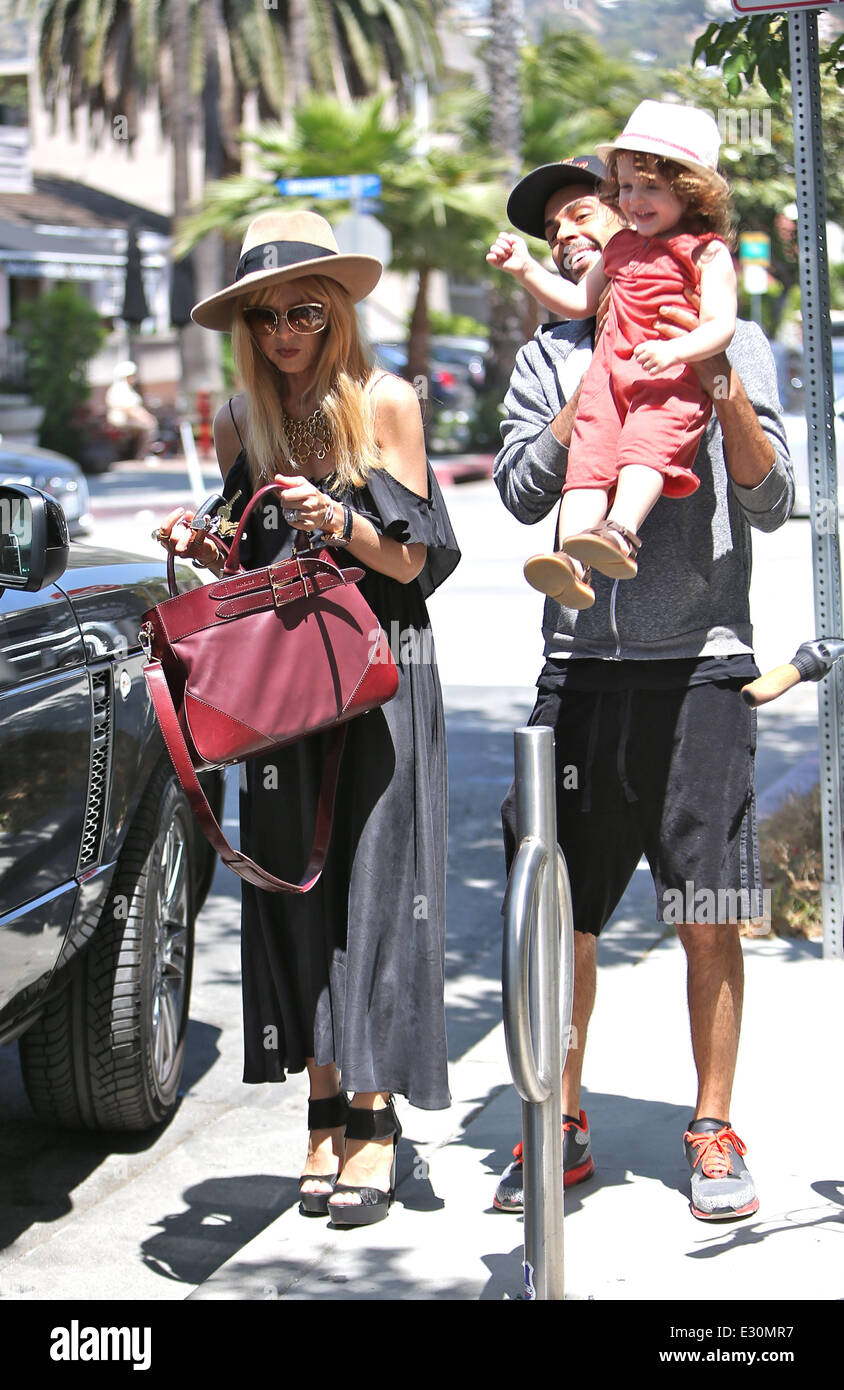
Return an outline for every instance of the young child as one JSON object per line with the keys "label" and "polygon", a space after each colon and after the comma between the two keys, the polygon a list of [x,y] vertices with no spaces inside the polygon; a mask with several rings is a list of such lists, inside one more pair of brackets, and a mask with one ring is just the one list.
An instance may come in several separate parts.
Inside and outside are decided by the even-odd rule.
{"label": "young child", "polygon": [[[502,232],[486,260],[515,276],[539,302],[566,318],[593,317],[606,284],[611,283],[609,310],[581,388],[563,488],[556,553],[531,557],[524,566],[527,581],[565,606],[582,610],[594,604],[591,567],[613,578],[632,578],[637,574],[638,529],[660,496],[686,497],[700,485],[692,466],[712,405],[689,364],[725,350],[734,335],[737,309],[735,272],[727,241],[730,235],[729,193],[716,168],[720,138],[713,117],[696,108],[644,101],[636,109],[616,143],[596,149],[608,167],[601,199],[620,210],[630,226],[611,237],[600,259],[575,285],[548,271],[532,258],[523,239]],[[677,338],[661,340],[653,326],[662,305],[688,306],[687,290],[700,293],[699,327]]]}

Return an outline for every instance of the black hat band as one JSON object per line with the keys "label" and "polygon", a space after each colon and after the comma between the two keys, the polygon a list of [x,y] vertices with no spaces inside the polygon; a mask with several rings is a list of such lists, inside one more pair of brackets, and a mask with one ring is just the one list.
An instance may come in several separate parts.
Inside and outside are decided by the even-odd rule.
{"label": "black hat band", "polygon": [[235,272],[235,281],[239,281],[245,274],[259,271],[270,271],[280,269],[306,261],[335,255],[338,253],[328,248],[310,243],[288,241],[274,241],[261,244],[252,248],[241,256]]}

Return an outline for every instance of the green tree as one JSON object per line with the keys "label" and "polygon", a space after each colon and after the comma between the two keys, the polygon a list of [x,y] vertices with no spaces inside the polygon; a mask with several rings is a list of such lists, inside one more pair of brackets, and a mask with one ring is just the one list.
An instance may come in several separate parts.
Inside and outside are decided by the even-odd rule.
{"label": "green tree", "polygon": [[[609,56],[595,39],[570,32],[548,31],[536,42],[525,43],[520,53],[521,138],[515,175],[574,154],[593,152],[595,145],[618,134],[635,106],[645,97],[659,97],[664,86],[663,73]],[[464,128],[471,143],[491,146],[498,113],[491,91],[479,91],[468,83],[445,92],[438,98],[439,125]]]}
{"label": "green tree", "polygon": [[[453,141],[444,146],[432,140],[424,151],[416,148],[418,136],[409,117],[387,117],[384,98],[378,97],[345,105],[331,98],[312,96],[297,109],[290,134],[276,123],[241,138],[257,150],[261,176],[224,179],[207,187],[203,205],[181,228],[177,249],[181,255],[214,228],[227,227],[233,236],[241,236],[252,217],[263,211],[280,207],[275,181],[279,177],[311,177],[332,174],[378,173],[383,181],[378,217],[391,233],[393,249],[391,268],[417,274],[418,281],[408,346],[408,376],[426,375],[428,351],[428,291],[431,272],[436,269],[484,276],[486,250],[499,222],[504,189],[489,158],[483,153],[459,152]],[[347,214],[348,201],[326,202],[319,209],[331,220]],[[305,200],[285,200],[285,207],[306,206]]]}
{"label": "green tree", "polygon": [[[41,80],[48,106],[54,110],[65,95],[74,114],[83,104],[91,112],[91,130],[102,139],[114,135],[117,120],[125,123],[124,139],[135,139],[141,102],[156,95],[163,131],[174,147],[174,218],[178,223],[193,200],[188,184],[188,147],[192,125],[202,122],[206,182],[238,171],[240,164],[239,132],[247,93],[257,93],[261,114],[289,119],[295,106],[310,89],[336,92],[343,100],[393,84],[400,103],[405,100],[404,75],[419,73],[435,79],[441,56],[434,22],[443,0],[341,0],[328,4],[323,0],[177,0],[27,0],[38,23]],[[183,363],[188,386],[203,384],[216,343],[189,324],[181,330]],[[211,293],[223,280],[223,239],[210,236],[197,254],[197,293]]]}
{"label": "green tree", "polygon": [[522,163],[525,170],[573,155],[593,152],[597,143],[613,139],[620,131],[638,102],[647,97],[659,97],[663,85],[660,72],[609,56],[599,44],[590,38],[568,33],[545,33],[538,43],[527,45],[522,53],[521,81],[524,94]]}
{"label": "green tree", "polygon": [[424,154],[392,169],[385,180],[379,216],[391,232],[393,243],[392,269],[416,272],[418,279],[408,343],[408,374],[411,379],[427,372],[429,332],[428,293],[431,273],[438,269],[470,279],[486,279],[486,252],[499,227],[504,188],[494,163],[484,153],[466,154],[451,148],[434,145]]}
{"label": "green tree", "polygon": [[[499,118],[497,89],[502,83],[521,90],[519,147],[515,160],[512,154],[512,136],[502,153],[507,169],[507,179],[498,215],[500,227],[505,225],[506,192],[530,169],[568,157],[593,151],[596,143],[616,136],[639,99],[659,92],[659,79],[653,72],[608,56],[592,38],[568,31],[556,32],[545,30],[538,40],[521,47],[518,85],[513,82],[512,39],[501,77],[493,60],[489,90],[480,92],[468,85],[447,92],[440,100],[439,123],[447,128],[463,127],[467,133],[462,143],[480,150],[494,147]],[[509,381],[515,350],[535,330],[539,314],[536,303],[508,277],[498,274],[493,282],[493,303],[499,302],[505,328],[490,354],[487,373],[490,414],[501,399]]]}
{"label": "green tree", "polygon": [[[784,14],[766,14],[710,24],[697,40],[693,49],[692,62],[702,58],[708,66],[720,68],[729,94],[734,97],[757,80],[773,100],[784,99],[786,86],[790,81],[790,52],[788,34],[788,16]],[[844,30],[835,39],[819,50],[819,69],[832,77],[839,87],[844,87]]]}
{"label": "green tree", "polygon": [[[494,116],[489,123],[487,134],[488,147],[499,159],[507,185],[512,187],[519,177],[521,165],[522,121],[522,85],[514,69],[513,54],[520,55],[524,41],[519,0],[490,0],[491,28],[485,54],[488,77],[490,111]],[[506,390],[523,337],[520,310],[523,299],[510,277],[499,275],[493,283],[489,297],[490,343],[486,374],[486,393],[500,400]]]}
{"label": "green tree", "polygon": [[80,438],[75,416],[91,394],[86,375],[88,364],[104,342],[106,334],[100,315],[71,283],[56,286],[37,301],[20,306],[14,326],[15,335],[25,343],[27,354],[27,386],[33,401],[44,407],[45,412],[39,436],[41,446],[78,456]]}
{"label": "green tree", "polygon": [[190,34],[189,66],[181,70],[169,48],[176,0],[28,0],[38,21],[40,74],[46,97],[51,106],[66,92],[74,110],[85,103],[103,130],[117,117],[129,117],[129,140],[135,137],[138,100],[157,95],[162,123],[166,131],[173,101],[186,89],[196,97],[206,91],[211,70],[216,65],[220,76],[211,84],[218,93],[218,117],[229,152],[236,157],[235,137],[242,120],[244,94],[257,91],[264,116],[285,114],[306,91],[332,92],[343,100],[370,93],[385,83],[396,88],[401,105],[405,74],[421,73],[434,81],[440,73],[441,53],[435,26],[442,0],[281,0],[186,0]]}

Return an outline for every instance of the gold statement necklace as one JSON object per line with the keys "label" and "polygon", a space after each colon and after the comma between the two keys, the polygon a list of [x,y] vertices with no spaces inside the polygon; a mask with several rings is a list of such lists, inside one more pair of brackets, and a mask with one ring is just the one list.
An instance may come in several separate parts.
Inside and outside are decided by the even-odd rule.
{"label": "gold statement necklace", "polygon": [[320,462],[324,460],[331,446],[331,429],[329,421],[320,406],[309,417],[300,420],[289,415],[283,408],[284,427],[292,459],[299,465],[315,460]]}

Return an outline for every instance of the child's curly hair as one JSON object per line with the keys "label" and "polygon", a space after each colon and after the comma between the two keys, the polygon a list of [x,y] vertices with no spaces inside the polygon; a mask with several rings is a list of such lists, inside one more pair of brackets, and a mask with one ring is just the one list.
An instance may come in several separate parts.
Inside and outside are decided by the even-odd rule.
{"label": "child's curly hair", "polygon": [[729,188],[725,180],[717,173],[691,170],[673,160],[650,153],[636,151],[613,150],[606,159],[607,177],[599,187],[600,199],[620,215],[617,163],[619,154],[630,154],[639,173],[657,174],[665,179],[674,195],[685,205],[682,221],[683,228],[692,234],[715,233],[732,247],[735,239],[732,221],[732,208]]}

